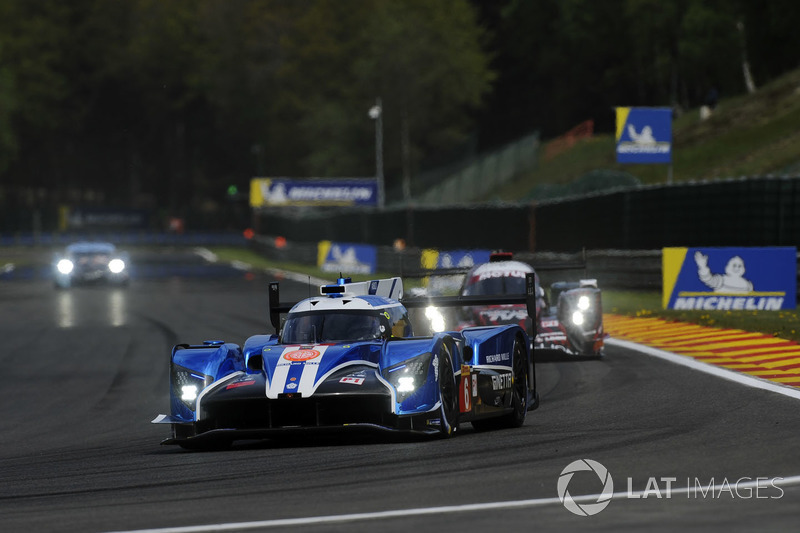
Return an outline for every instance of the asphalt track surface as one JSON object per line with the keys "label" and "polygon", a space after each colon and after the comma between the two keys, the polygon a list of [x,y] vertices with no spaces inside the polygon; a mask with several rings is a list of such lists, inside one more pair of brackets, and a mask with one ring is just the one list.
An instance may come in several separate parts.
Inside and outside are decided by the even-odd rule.
{"label": "asphalt track surface", "polygon": [[[800,400],[731,382],[627,349],[609,347],[604,359],[578,360],[538,353],[537,371],[542,407],[530,413],[523,428],[479,433],[464,424],[455,439],[433,440],[357,436],[286,441],[243,442],[223,452],[191,452],[159,444],[169,430],[149,422],[168,408],[168,359],[173,343],[220,339],[241,343],[248,335],[267,332],[267,276],[215,270],[214,278],[196,276],[133,280],[128,289],[93,286],[57,291],[46,281],[0,281],[0,360],[2,369],[0,435],[0,531],[122,531],[175,528],[179,531],[497,531],[602,530],[606,531],[743,530],[797,530],[800,508]],[[566,509],[557,496],[557,482],[567,464],[587,458],[606,466],[613,479],[615,496],[604,510],[592,516],[577,516]],[[592,471],[575,473],[567,488],[579,504],[595,503],[604,485]],[[307,297],[307,286],[284,280],[281,299]],[[785,481],[764,482],[759,490],[748,487],[747,480],[778,477]],[[703,494],[680,491],[700,484]]]}

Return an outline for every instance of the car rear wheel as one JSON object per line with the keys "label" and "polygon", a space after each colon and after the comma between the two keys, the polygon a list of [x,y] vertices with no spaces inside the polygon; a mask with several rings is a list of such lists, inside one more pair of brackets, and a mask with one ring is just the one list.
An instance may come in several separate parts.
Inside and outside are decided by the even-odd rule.
{"label": "car rear wheel", "polygon": [[454,435],[458,429],[458,416],[459,410],[457,392],[452,360],[452,346],[447,342],[443,342],[438,358],[439,386],[441,405],[440,431],[442,436],[446,438]]}
{"label": "car rear wheel", "polygon": [[527,395],[528,384],[527,359],[523,345],[519,338],[514,342],[513,361],[513,368],[512,403],[513,411],[507,417],[505,421],[508,427],[519,427],[523,425],[526,417],[528,405],[527,406],[528,393]]}

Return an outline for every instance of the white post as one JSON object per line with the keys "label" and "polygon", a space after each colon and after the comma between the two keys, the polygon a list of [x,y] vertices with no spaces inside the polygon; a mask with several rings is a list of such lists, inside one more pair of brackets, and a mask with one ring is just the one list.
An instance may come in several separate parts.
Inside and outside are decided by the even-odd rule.
{"label": "white post", "polygon": [[384,174],[383,171],[383,136],[382,113],[382,105],[381,98],[376,98],[376,104],[369,111],[369,115],[375,122],[376,132],[375,130],[376,174],[378,193],[378,208],[383,209],[385,205]]}

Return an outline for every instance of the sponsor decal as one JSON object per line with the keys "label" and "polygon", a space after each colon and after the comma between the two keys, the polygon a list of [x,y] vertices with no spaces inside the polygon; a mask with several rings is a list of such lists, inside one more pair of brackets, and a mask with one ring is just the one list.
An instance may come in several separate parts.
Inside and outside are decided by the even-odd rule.
{"label": "sponsor decal", "polygon": [[491,378],[492,383],[492,387],[494,391],[511,389],[512,383],[512,373],[504,373],[497,375],[492,375]]}
{"label": "sponsor decal", "polygon": [[560,332],[556,332],[554,333],[542,333],[538,335],[535,339],[545,341],[555,341],[566,340],[567,336]]}
{"label": "sponsor decal", "polygon": [[486,362],[490,364],[510,360],[510,353],[508,352],[499,354],[495,354],[486,356]]}
{"label": "sponsor decal", "polygon": [[478,281],[489,279],[507,277],[526,278],[526,272],[519,270],[503,270],[500,269],[496,270],[486,271],[477,276]]}
{"label": "sponsor decal", "polygon": [[319,351],[312,349],[300,349],[293,351],[289,352],[283,355],[284,359],[297,362],[302,361],[307,361],[315,358],[321,355]]}
{"label": "sponsor decal", "polygon": [[359,385],[359,386],[363,384],[365,380],[365,378],[361,377],[350,376],[346,376],[342,378],[341,378],[339,382],[342,383],[348,384]]}
{"label": "sponsor decal", "polygon": [[307,397],[312,395],[317,385],[317,376],[324,354],[330,346],[324,344],[320,345],[291,345],[284,348],[280,358],[270,376],[268,381],[267,398],[276,399],[283,393],[290,391],[295,391],[297,396]]}
{"label": "sponsor decal", "polygon": [[541,323],[542,327],[550,328],[554,328],[559,326],[559,321],[557,320],[543,320]]}
{"label": "sponsor decal", "polygon": [[247,386],[255,384],[255,382],[254,378],[249,378],[249,379],[241,381],[234,382],[226,386],[226,390],[228,389],[232,389],[240,387]]}
{"label": "sponsor decal", "polygon": [[489,309],[481,311],[480,314],[492,322],[519,320],[528,317],[526,309],[516,308],[506,308],[504,309]]}

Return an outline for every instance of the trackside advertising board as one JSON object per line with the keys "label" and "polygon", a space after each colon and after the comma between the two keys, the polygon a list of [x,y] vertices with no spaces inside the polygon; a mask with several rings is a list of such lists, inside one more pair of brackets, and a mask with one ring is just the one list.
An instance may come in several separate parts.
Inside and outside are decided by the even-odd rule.
{"label": "trackside advertising board", "polygon": [[466,268],[471,267],[477,264],[488,262],[491,254],[490,250],[461,250],[441,251],[433,249],[426,249],[422,251],[421,260],[421,267],[427,270],[457,268]]}
{"label": "trackside advertising board", "polygon": [[304,179],[278,178],[255,178],[251,180],[250,195],[250,206],[256,208],[260,207],[297,206],[376,206],[378,202],[378,183],[376,179],[360,178]]}
{"label": "trackside advertising board", "polygon": [[352,274],[370,274],[375,273],[377,264],[377,250],[376,246],[346,243],[339,243],[328,241],[319,241],[318,246],[318,267],[325,272],[341,273],[346,277]]}
{"label": "trackside advertising board", "polygon": [[618,163],[647,164],[670,163],[672,152],[672,110],[668,108],[648,108],[616,107],[616,151]]}
{"label": "trackside advertising board", "polygon": [[663,274],[663,305],[665,309],[717,311],[744,311],[796,309],[797,295],[797,249],[793,247],[743,248],[728,247],[722,248],[675,248],[663,248],[662,258]]}

